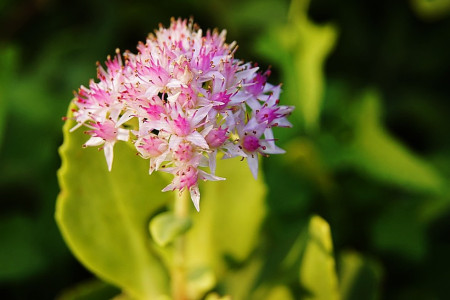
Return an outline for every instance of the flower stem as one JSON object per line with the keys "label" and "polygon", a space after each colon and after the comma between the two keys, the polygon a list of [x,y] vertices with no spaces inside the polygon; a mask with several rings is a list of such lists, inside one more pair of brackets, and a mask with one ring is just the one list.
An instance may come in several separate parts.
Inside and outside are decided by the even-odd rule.
{"label": "flower stem", "polygon": [[[174,245],[173,270],[172,268],[172,295],[174,300],[187,300],[186,285],[186,277],[185,254],[185,236],[181,235],[175,240]],[[181,193],[176,193],[174,207],[174,213],[176,217],[184,218],[188,216],[189,209],[189,196],[188,198],[189,193],[186,189]]]}

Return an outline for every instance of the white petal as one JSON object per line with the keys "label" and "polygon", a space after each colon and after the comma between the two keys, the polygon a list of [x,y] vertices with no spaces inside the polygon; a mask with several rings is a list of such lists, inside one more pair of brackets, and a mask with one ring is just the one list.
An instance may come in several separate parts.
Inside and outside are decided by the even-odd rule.
{"label": "white petal", "polygon": [[103,144],[104,143],[104,139],[103,139],[99,137],[92,137],[83,145],[86,146],[98,146]]}
{"label": "white petal", "polygon": [[162,168],[160,171],[167,173],[173,174],[174,175],[179,168],[173,167],[165,167],[167,168]]}
{"label": "white petal", "polygon": [[268,128],[264,131],[264,135],[265,139],[260,141],[260,144],[269,148],[274,147],[275,147],[275,139],[273,133],[272,128]]}
{"label": "white petal", "polygon": [[199,170],[199,175],[200,179],[208,180],[213,181],[219,181],[226,180],[226,178],[221,177],[210,174],[207,173],[201,170]]}
{"label": "white petal", "polygon": [[247,98],[246,104],[249,105],[250,108],[254,111],[261,109],[261,105],[259,101],[254,98],[249,98],[248,100]]}
{"label": "white petal", "polygon": [[167,99],[168,101],[173,103],[174,102],[176,101],[178,97],[181,93],[182,92],[179,92],[175,94],[167,97]]}
{"label": "white petal", "polygon": [[236,73],[236,75],[238,79],[242,79],[252,77],[255,72],[260,68],[258,67],[253,67],[255,68],[251,68],[245,69]]}
{"label": "white petal", "polygon": [[116,125],[116,127],[118,127],[125,123],[134,117],[135,117],[135,112],[131,110],[128,110],[123,114],[117,122]]}
{"label": "white petal", "polygon": [[284,154],[286,151],[278,147],[273,143],[269,143],[265,141],[261,141],[261,145],[267,147],[263,150],[260,151],[267,154]]}
{"label": "white petal", "polygon": [[258,169],[258,156],[255,152],[255,154],[247,156],[247,161],[250,169],[254,178],[257,179]]}
{"label": "white petal", "polygon": [[[252,96],[240,91],[237,93],[232,95],[230,98],[231,101],[227,104],[230,105],[240,104],[249,100],[253,98],[250,97]],[[260,107],[260,106],[261,105],[257,106]]]}
{"label": "white petal", "polygon": [[275,123],[279,124],[276,126],[281,127],[286,127],[290,128],[293,127],[292,123],[287,120],[287,119],[283,117],[283,118],[276,119]]}
{"label": "white petal", "polygon": [[112,168],[113,156],[113,149],[114,143],[112,142],[105,142],[104,148],[104,152],[108,167],[108,169],[110,172]]}
{"label": "white petal", "polygon": [[200,108],[197,110],[192,118],[191,122],[191,126],[194,127],[203,119],[205,118],[205,117],[211,109],[213,107],[209,106],[205,106],[205,107]]}
{"label": "white petal", "polygon": [[109,116],[112,120],[116,121],[117,120],[119,116],[121,111],[122,111],[122,107],[117,107],[117,105],[112,106],[114,107],[110,107],[109,112],[110,112]]}
{"label": "white petal", "polygon": [[234,143],[229,142],[222,146],[222,149],[226,150],[226,156],[225,154],[224,158],[229,158],[239,156],[243,157],[247,157],[247,155],[244,151],[240,149],[238,145],[232,144]]}
{"label": "white petal", "polygon": [[159,156],[154,159],[155,169],[158,170],[161,165],[166,159],[167,155],[168,157],[169,152],[167,151],[164,153],[163,153]]}
{"label": "white petal", "polygon": [[175,190],[176,188],[174,184],[172,183],[171,183],[165,187],[162,191],[162,192],[171,191]]}
{"label": "white petal", "polygon": [[230,132],[231,130],[231,132],[235,130],[236,125],[240,126],[239,124],[243,122],[242,120],[242,122],[235,118],[235,115],[231,114],[226,114],[225,117],[225,121],[226,127],[227,127]]}
{"label": "white petal", "polygon": [[149,167],[149,175],[151,175],[156,168],[155,166],[154,168],[154,163],[152,158],[150,158]]}
{"label": "white petal", "polygon": [[198,212],[200,211],[199,203],[200,199],[200,194],[199,189],[197,185],[196,185],[194,186],[193,186],[189,189],[190,193],[191,199],[195,207]]}
{"label": "white petal", "polygon": [[263,133],[267,127],[268,126],[267,122],[259,123],[257,121],[255,117],[252,117],[245,126],[244,131],[251,132],[255,131],[254,135],[259,138]]}
{"label": "white petal", "polygon": [[184,85],[180,80],[176,79],[171,79],[166,85],[166,87],[171,88],[178,88]]}
{"label": "white petal", "polygon": [[273,132],[271,128],[267,128],[264,132],[264,136],[266,140],[268,140],[273,141],[274,137]]}
{"label": "white petal", "polygon": [[206,137],[207,134],[212,130],[214,126],[213,125],[209,125],[207,126],[201,131],[201,135],[205,137]]}
{"label": "white petal", "polygon": [[295,108],[292,106],[279,106],[279,108],[278,113],[284,115],[286,115],[292,113],[292,112]]}
{"label": "white petal", "polygon": [[[169,126],[166,120],[160,119],[162,120],[152,120],[145,122],[141,122],[144,124],[146,124],[145,127],[151,129],[161,130],[165,129],[166,130],[170,130],[169,127]],[[151,131],[150,129],[149,131]]]}
{"label": "white petal", "polygon": [[153,85],[149,87],[146,91],[144,95],[146,97],[151,98],[159,93],[161,89],[163,88]]}
{"label": "white petal", "polygon": [[127,141],[128,141],[129,137],[129,130],[124,129],[122,128],[118,128],[118,132],[117,137],[118,140]]}
{"label": "white petal", "polygon": [[211,174],[215,174],[217,154],[217,150],[215,150],[210,153],[209,154],[209,166]]}
{"label": "white petal", "polygon": [[73,132],[74,131],[83,125],[83,123],[77,123],[76,125],[69,130],[69,132]]}
{"label": "white petal", "polygon": [[172,135],[170,138],[168,146],[169,146],[169,149],[176,149],[178,146],[183,140],[184,139],[175,135]]}
{"label": "white petal", "polygon": [[209,147],[205,139],[199,132],[195,131],[193,132],[187,136],[186,137],[187,140],[200,147],[205,149],[209,149]]}

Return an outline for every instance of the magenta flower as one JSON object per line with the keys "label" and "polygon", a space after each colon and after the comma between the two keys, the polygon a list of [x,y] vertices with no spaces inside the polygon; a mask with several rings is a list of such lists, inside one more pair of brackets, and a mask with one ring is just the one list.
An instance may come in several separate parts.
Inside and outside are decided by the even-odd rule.
{"label": "magenta flower", "polygon": [[73,115],[77,124],[72,130],[84,126],[90,129],[85,132],[91,136],[83,146],[99,146],[104,149],[108,170],[112,168],[114,144],[118,141],[131,141],[141,157],[150,161],[149,173],[160,170],[172,174],[175,178],[162,190],[189,190],[195,208],[199,210],[200,192],[198,186],[199,180],[225,180],[215,175],[216,160],[220,153],[226,158],[239,156],[246,160],[255,178],[258,172],[258,155],[276,154],[285,152],[276,146],[272,127],[292,127],[286,117],[292,112],[293,106],[279,106],[280,85],[274,86],[266,82],[271,72],[259,73],[257,67],[234,58],[236,47],[234,42],[230,44],[225,43],[225,31],[220,32],[207,30],[205,34],[190,21],[172,19],[170,28],[161,28],[154,34],[150,34],[145,43],[139,43],[137,55],[127,51],[121,56],[119,50],[113,59],[108,57],[105,69],[99,65],[97,75],[99,82],[90,81],[89,87],[81,86],[73,101],[77,108]]}

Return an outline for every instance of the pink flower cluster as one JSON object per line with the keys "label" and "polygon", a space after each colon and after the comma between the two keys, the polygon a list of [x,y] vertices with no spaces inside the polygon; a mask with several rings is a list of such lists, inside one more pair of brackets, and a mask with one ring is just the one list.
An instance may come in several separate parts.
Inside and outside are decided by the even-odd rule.
{"label": "pink flower cluster", "polygon": [[115,57],[106,61],[106,69],[98,65],[98,82],[90,81],[89,87],[81,86],[73,101],[77,107],[73,114],[77,124],[72,130],[83,125],[90,129],[85,132],[91,136],[84,146],[99,146],[103,148],[109,170],[111,170],[113,159],[113,146],[118,141],[131,141],[141,157],[150,161],[150,174],[157,169],[174,175],[173,181],[163,191],[188,189],[195,207],[199,210],[200,193],[198,186],[198,180],[225,180],[215,175],[217,155],[222,152],[224,158],[239,156],[246,159],[255,179],[258,171],[258,154],[276,154],[285,152],[276,146],[272,128],[292,126],[286,118],[294,107],[279,105],[280,85],[275,86],[266,82],[270,72],[259,73],[257,67],[234,58],[235,43],[225,44],[226,32],[208,31],[204,34],[196,25],[186,20],[172,19],[170,28],[162,28],[147,37],[146,43],[139,43],[137,55],[126,51],[122,56],[117,49]]}

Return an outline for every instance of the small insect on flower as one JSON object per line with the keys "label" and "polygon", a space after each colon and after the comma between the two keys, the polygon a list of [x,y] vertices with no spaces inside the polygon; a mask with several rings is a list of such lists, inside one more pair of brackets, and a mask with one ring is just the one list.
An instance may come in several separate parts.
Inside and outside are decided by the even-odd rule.
{"label": "small insect on flower", "polygon": [[91,136],[83,146],[100,146],[104,151],[108,168],[111,171],[113,160],[113,147],[117,141],[131,141],[142,158],[150,160],[149,174],[159,170],[173,174],[174,180],[162,190],[189,190],[195,208],[199,210],[200,192],[198,186],[199,180],[225,180],[215,175],[217,153],[223,153],[223,158],[240,157],[247,160],[253,176],[258,177],[258,154],[277,154],[285,152],[276,146],[272,127],[292,127],[286,117],[292,112],[293,106],[279,106],[280,86],[266,83],[271,71],[258,72],[258,67],[235,58],[236,43],[226,44],[225,39],[226,31],[209,30],[205,33],[190,21],[172,18],[169,29],[161,27],[154,34],[150,34],[145,43],[139,43],[136,54],[126,51],[122,56],[118,49],[114,58],[108,57],[104,68],[98,63],[97,82],[90,80],[89,87],[81,86],[73,101],[77,108],[72,115],[77,123],[73,130],[85,125],[89,129],[84,132]]}

